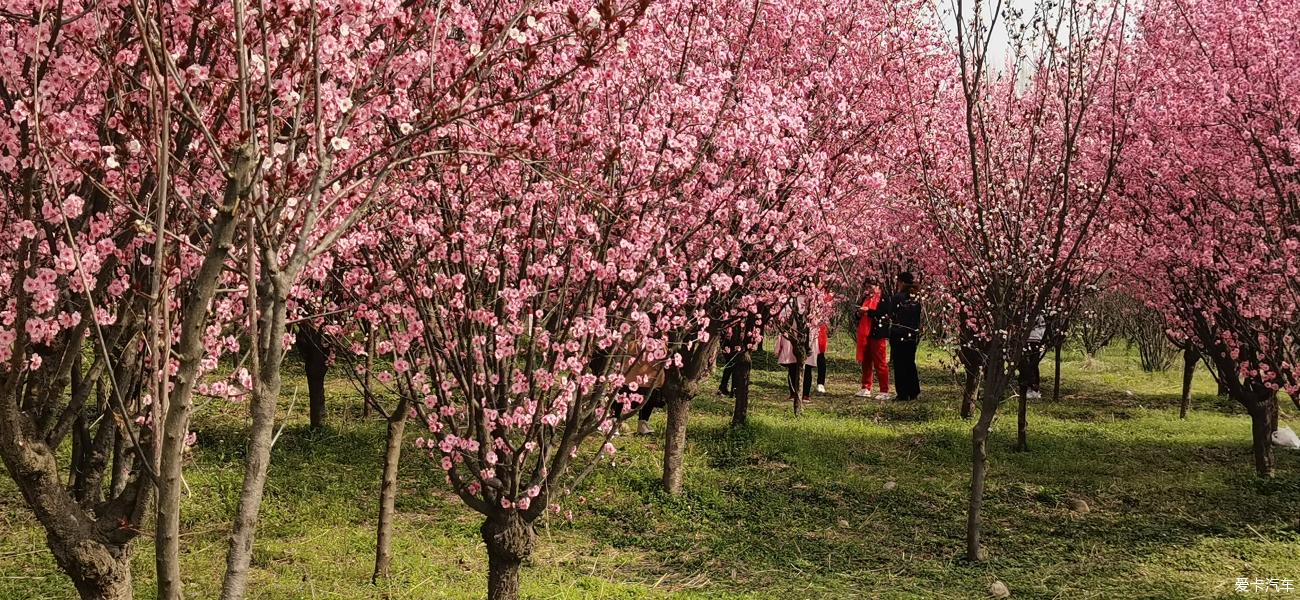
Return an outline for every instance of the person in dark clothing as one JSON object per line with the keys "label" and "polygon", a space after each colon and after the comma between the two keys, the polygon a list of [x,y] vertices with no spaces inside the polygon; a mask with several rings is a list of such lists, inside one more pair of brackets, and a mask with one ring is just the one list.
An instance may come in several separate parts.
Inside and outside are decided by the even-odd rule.
{"label": "person in dark clothing", "polygon": [[[655,409],[662,409],[666,407],[666,401],[663,397],[661,389],[657,386],[648,391],[643,388],[635,391],[629,386],[625,386],[618,391],[625,394],[642,396],[642,400],[638,402],[632,402],[628,409],[638,411],[638,435],[648,435],[654,433],[649,427],[649,421]],[[624,404],[620,401],[614,401],[613,406],[615,413],[615,418],[621,420],[624,413]]]}
{"label": "person in dark clothing", "polygon": [[736,360],[736,356],[729,353],[723,353],[718,358],[718,362],[723,365],[723,381],[718,383],[718,396],[724,396],[731,397],[731,380],[732,374],[736,369],[732,362]]}
{"label": "person in dark clothing", "polygon": [[633,385],[625,385],[620,391],[627,395],[640,396],[639,400],[631,402],[626,408],[621,401],[616,400],[614,407],[616,418],[621,419],[625,408],[638,410],[638,420],[637,433],[642,436],[654,433],[648,424],[654,409],[667,407],[661,391],[665,381],[664,366],[661,362],[649,360],[643,356],[640,344],[633,342],[626,349],[621,367],[624,376],[628,382],[636,382],[635,390]]}
{"label": "person in dark clothing", "polygon": [[1043,355],[1043,342],[1046,331],[1046,324],[1043,316],[1038,314],[1033,328],[1030,333],[1025,347],[1023,351],[1019,370],[1020,392],[1027,399],[1038,400],[1042,398],[1040,386],[1041,377],[1039,364]]}
{"label": "person in dark clothing", "polygon": [[897,278],[897,292],[881,301],[877,308],[867,313],[874,319],[886,319],[889,324],[888,334],[890,353],[893,357],[894,369],[894,382],[898,400],[916,400],[921,393],[915,357],[920,338],[922,315],[922,305],[914,298],[915,280],[911,272],[901,272]]}
{"label": "person in dark clothing", "polygon": [[721,396],[730,397],[734,394],[733,378],[738,360],[748,342],[744,334],[744,328],[742,323],[736,323],[726,329],[722,338],[717,364],[722,368],[721,378],[718,391]]}

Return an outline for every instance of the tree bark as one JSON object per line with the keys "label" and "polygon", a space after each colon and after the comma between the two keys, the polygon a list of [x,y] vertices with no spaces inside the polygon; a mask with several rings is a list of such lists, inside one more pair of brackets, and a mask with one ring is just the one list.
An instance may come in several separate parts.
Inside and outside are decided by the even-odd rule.
{"label": "tree bark", "polygon": [[[238,600],[244,597],[247,588],[248,572],[252,557],[257,523],[270,464],[273,442],[275,413],[282,383],[281,370],[284,353],[283,341],[286,330],[286,298],[288,289],[281,281],[264,281],[262,285],[268,293],[261,305],[258,345],[254,350],[260,358],[254,381],[254,394],[249,406],[252,416],[243,484],[228,549],[227,566],[220,598],[224,600]],[[267,275],[271,280],[279,276]]]}
{"label": "tree bark", "polygon": [[670,393],[665,388],[665,398],[667,418],[665,433],[664,459],[662,484],[666,492],[671,495],[679,495],[682,490],[684,451],[686,444],[686,426],[689,418],[690,400],[685,393]]}
{"label": "tree bark", "polygon": [[981,515],[987,465],[987,443],[992,418],[985,419],[982,411],[981,418],[972,429],[972,459],[971,482],[967,524],[967,560],[972,561],[983,561],[986,557],[981,547]]}
{"label": "tree bark", "polygon": [[961,418],[969,420],[973,415],[975,408],[984,359],[979,350],[974,345],[973,336],[963,331],[958,351],[959,362],[963,365],[965,378],[960,409]]}
{"label": "tree bark", "polygon": [[752,354],[747,350],[742,352],[736,357],[732,375],[733,393],[735,399],[731,427],[739,427],[747,425],[751,373],[752,369]]}
{"label": "tree bark", "polygon": [[1017,441],[1012,450],[1016,452],[1028,452],[1027,439],[1027,394],[1028,388],[1025,386],[1021,386],[1021,392],[1018,399],[1017,430]]}
{"label": "tree bark", "polygon": [[664,395],[667,415],[667,424],[665,428],[664,463],[662,482],[667,494],[678,495],[682,490],[684,452],[686,444],[686,428],[689,417],[690,403],[696,392],[699,380],[713,361],[713,355],[717,347],[716,334],[709,343],[695,345],[693,349],[683,351],[683,365],[679,368],[670,368],[665,371]]}
{"label": "tree bark", "polygon": [[[130,563],[130,540],[134,538],[134,532],[101,531],[107,524],[95,520],[73,504],[58,484],[56,470],[46,473],[25,475],[23,480],[15,479],[46,533],[47,543],[58,565],[71,579],[80,597],[85,600],[130,600],[133,596]],[[124,538],[121,540],[108,540],[109,535]],[[49,466],[56,467],[50,454]]]}
{"label": "tree bark", "polygon": [[165,600],[178,600],[184,597],[180,579],[179,556],[180,504],[182,488],[181,473],[192,408],[192,394],[197,381],[198,368],[204,352],[203,341],[210,304],[232,248],[237,222],[234,214],[241,198],[246,195],[255,164],[251,146],[245,145],[237,151],[232,178],[227,181],[222,204],[212,225],[211,242],[181,314],[180,337],[178,345],[179,367],[162,427],[155,537],[155,559],[158,582],[158,598]]}
{"label": "tree bark", "polygon": [[973,561],[983,561],[987,557],[981,546],[981,514],[987,467],[987,443],[995,415],[1006,387],[1008,378],[1004,368],[1004,352],[999,343],[992,343],[988,350],[988,355],[983,368],[983,388],[978,421],[972,429],[971,482],[967,524],[967,559]]}
{"label": "tree bark", "polygon": [[1184,364],[1182,386],[1182,391],[1179,414],[1179,419],[1186,419],[1190,404],[1192,383],[1196,365],[1200,358],[1200,354],[1189,344],[1184,351]]}
{"label": "tree bark", "polygon": [[535,542],[535,534],[532,524],[523,520],[516,511],[490,515],[480,529],[488,553],[488,600],[517,600],[519,596],[519,573],[521,564],[532,552]]}
{"label": "tree bark", "polygon": [[326,410],[325,383],[328,370],[327,359],[323,339],[317,330],[308,325],[304,324],[299,326],[295,346],[303,362],[309,393],[309,410],[310,428],[319,429],[324,427]]}
{"label": "tree bark", "polygon": [[1252,424],[1252,443],[1255,467],[1258,476],[1264,478],[1274,478],[1276,464],[1272,444],[1272,435],[1277,429],[1277,401],[1275,393],[1263,399],[1257,399],[1250,401],[1247,405]]}
{"label": "tree bark", "polygon": [[372,578],[372,583],[389,576],[391,561],[391,545],[399,467],[408,407],[403,395],[387,421],[387,441],[384,458],[384,465],[382,478],[377,533],[375,569]]}
{"label": "tree bark", "polygon": [[962,401],[960,411],[960,416],[964,419],[968,419],[972,418],[976,402],[976,396],[979,384],[980,371],[977,367],[965,366],[965,383],[963,388]]}
{"label": "tree bark", "polygon": [[70,577],[80,597],[84,600],[130,600],[133,596],[129,546],[125,547],[84,540],[72,543],[58,542],[50,538],[50,547],[59,565]]}
{"label": "tree bark", "polygon": [[40,441],[32,441],[32,423],[15,410],[17,399],[9,398],[0,407],[0,456],[28,505],[45,531],[48,545],[58,565],[71,579],[81,598],[86,599],[118,600],[132,598],[129,543],[135,536],[134,527],[119,528],[111,515],[115,510],[134,503],[134,497],[129,496],[118,506],[106,506],[102,517],[98,519],[87,513],[73,499],[61,481],[58,463],[53,450]]}
{"label": "tree bark", "polygon": [[1054,376],[1052,402],[1058,402],[1060,397],[1061,374],[1062,358],[1062,349],[1063,343],[1059,342],[1054,346]]}

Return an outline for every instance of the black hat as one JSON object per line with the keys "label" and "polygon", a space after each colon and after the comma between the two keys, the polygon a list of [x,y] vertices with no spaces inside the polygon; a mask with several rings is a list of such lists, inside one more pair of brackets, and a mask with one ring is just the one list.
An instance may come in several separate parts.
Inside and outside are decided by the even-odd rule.
{"label": "black hat", "polygon": [[908,285],[912,285],[914,283],[914,279],[913,274],[909,271],[903,271],[897,276],[897,280],[901,283]]}

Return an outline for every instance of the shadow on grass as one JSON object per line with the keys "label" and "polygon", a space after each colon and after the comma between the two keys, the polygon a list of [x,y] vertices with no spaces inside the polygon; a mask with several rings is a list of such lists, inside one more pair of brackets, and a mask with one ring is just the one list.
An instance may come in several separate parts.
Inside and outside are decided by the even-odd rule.
{"label": "shadow on grass", "polygon": [[[669,498],[660,489],[657,438],[632,438],[620,444],[621,469],[600,469],[589,484],[575,524],[551,523],[557,532],[647,557],[612,577],[673,589],[698,589],[812,597],[880,596],[882,576],[896,595],[961,597],[963,591],[984,590],[992,574],[1017,584],[1036,580],[1041,597],[1074,595],[1066,581],[1085,580],[1118,589],[1128,576],[1140,577],[1143,560],[1215,540],[1242,545],[1263,536],[1296,544],[1294,498],[1300,495],[1296,461],[1282,455],[1279,480],[1260,484],[1250,474],[1248,440],[1124,439],[1122,426],[1114,430],[1083,421],[1116,422],[1145,408],[1177,408],[1176,395],[1129,395],[1096,382],[1063,383],[1063,401],[1034,403],[1029,454],[1010,454],[1013,408],[1006,405],[990,449],[991,470],[985,508],[985,535],[993,560],[977,565],[962,561],[969,451],[969,425],[956,420],[957,377],[939,367],[922,364],[924,401],[881,405],[843,395],[817,396],[808,419],[789,419],[784,398],[784,371],[767,352],[756,356],[753,424],[735,431],[725,425],[731,401],[705,393],[696,400],[685,495]],[[276,447],[264,516],[267,536],[300,536],[326,522],[373,524],[384,425],[370,421],[314,431],[302,426],[288,426]],[[478,547],[474,515],[444,494],[436,470],[406,448],[398,510],[425,528]],[[221,466],[208,476],[237,497],[245,426],[236,419],[200,428],[202,463]],[[858,368],[851,360],[834,359],[831,378],[841,386]],[[1205,592],[1173,582],[1164,597],[1184,597]],[[1077,516],[1066,504],[1073,499],[1087,500],[1092,512]],[[892,479],[898,487],[887,492],[882,485]]]}
{"label": "shadow on grass", "polygon": [[[801,589],[787,574],[833,578],[885,569],[924,581],[938,570],[952,570],[977,590],[980,576],[996,571],[1076,567],[1063,562],[1083,550],[1104,556],[1087,569],[1130,567],[1153,553],[1173,552],[1207,539],[1251,540],[1260,535],[1300,542],[1294,527],[1294,498],[1300,494],[1300,476],[1289,459],[1279,480],[1260,483],[1249,474],[1248,447],[1231,444],[1127,443],[1110,438],[1091,438],[1076,431],[1035,433],[1033,453],[1014,455],[1005,450],[1011,440],[1001,435],[992,440],[991,472],[985,500],[984,534],[995,559],[979,566],[962,562],[969,442],[966,432],[948,425],[901,432],[880,428],[837,433],[778,419],[759,418],[748,427],[735,430],[719,425],[693,428],[694,452],[705,457],[708,468],[691,473],[686,495],[671,499],[660,494],[656,471],[632,470],[609,474],[606,483],[631,492],[630,498],[592,507],[599,522],[590,525],[614,545],[654,550],[668,573],[709,573],[726,589]],[[1066,501],[1080,498],[1092,506],[1087,515],[1072,513]],[[882,483],[897,480],[897,488],[884,490]]]}

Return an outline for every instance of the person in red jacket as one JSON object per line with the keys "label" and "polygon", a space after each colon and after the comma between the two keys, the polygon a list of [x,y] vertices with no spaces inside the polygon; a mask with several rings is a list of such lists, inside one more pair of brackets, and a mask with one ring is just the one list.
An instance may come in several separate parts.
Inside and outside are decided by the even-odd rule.
{"label": "person in red jacket", "polygon": [[880,318],[872,318],[867,312],[876,310],[881,299],[881,290],[875,282],[867,281],[867,292],[859,309],[859,320],[857,334],[857,360],[861,365],[861,388],[856,397],[873,397],[872,387],[873,373],[878,381],[880,392],[878,398],[889,398],[889,373],[887,351],[889,326]]}

